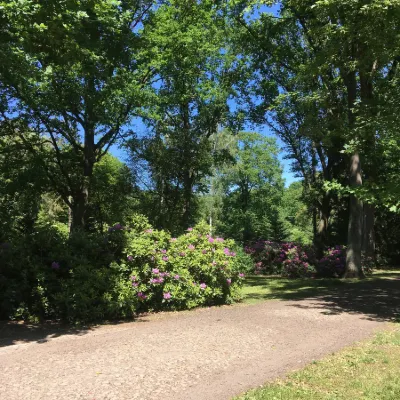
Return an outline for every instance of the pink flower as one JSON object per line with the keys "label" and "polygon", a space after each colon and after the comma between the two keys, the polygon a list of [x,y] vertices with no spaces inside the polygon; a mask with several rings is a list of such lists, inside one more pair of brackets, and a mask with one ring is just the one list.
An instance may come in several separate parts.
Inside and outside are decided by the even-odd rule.
{"label": "pink flower", "polygon": [[194,230],[192,229],[194,228],[190,227],[186,230],[190,232]]}
{"label": "pink flower", "polygon": [[239,273],[239,277],[242,278],[246,277],[245,276],[245,274],[243,273]]}
{"label": "pink flower", "polygon": [[128,261],[133,261],[133,258],[130,254],[127,258]]}
{"label": "pink flower", "polygon": [[170,241],[172,242],[176,242],[177,240],[177,238],[171,238]]}
{"label": "pink flower", "polygon": [[147,298],[147,297],[144,293],[140,292],[138,292],[137,295],[139,298],[143,300]]}
{"label": "pink flower", "polygon": [[214,243],[214,239],[211,237],[208,239],[209,243]]}
{"label": "pink flower", "polygon": [[225,254],[226,255],[230,255],[230,251],[229,248],[224,248],[224,250],[223,250]]}
{"label": "pink flower", "polygon": [[51,265],[51,268],[54,269],[58,269],[60,268],[60,264],[57,262],[53,261]]}
{"label": "pink flower", "polygon": [[210,263],[214,266],[218,264],[214,261],[212,263]]}
{"label": "pink flower", "polygon": [[229,278],[226,280],[228,285],[231,285],[231,279]]}
{"label": "pink flower", "polygon": [[159,274],[159,269],[157,268],[153,268],[152,271],[153,274]]}
{"label": "pink flower", "polygon": [[131,276],[131,280],[134,281],[136,281],[137,280],[136,276]]}
{"label": "pink flower", "polygon": [[203,251],[202,249],[202,254],[207,254],[207,250],[205,248]]}
{"label": "pink flower", "polygon": [[138,282],[132,282],[132,286],[134,287],[138,287],[139,283],[138,285]]}
{"label": "pink flower", "polygon": [[189,251],[190,250],[194,250],[195,248],[195,246],[191,244],[188,246]]}
{"label": "pink flower", "polygon": [[205,290],[207,286],[205,283],[202,283],[198,286],[203,290]]}
{"label": "pink flower", "polygon": [[166,292],[164,293],[163,294],[163,298],[166,299],[171,299],[171,293],[170,292]]}
{"label": "pink flower", "polygon": [[186,253],[182,252],[178,254],[182,257],[186,256]]}
{"label": "pink flower", "polygon": [[148,229],[144,232],[147,233],[151,233],[154,231],[152,229]]}
{"label": "pink flower", "polygon": [[235,257],[236,255],[236,253],[235,252],[231,252],[230,255],[231,257]]}
{"label": "pink flower", "polygon": [[220,243],[224,242],[224,239],[219,237],[218,237],[215,239],[217,242],[222,242]]}
{"label": "pink flower", "polygon": [[162,254],[166,254],[167,252],[167,250],[166,249],[162,249],[161,252]]}
{"label": "pink flower", "polygon": [[180,277],[177,273],[174,277],[175,280],[179,280],[180,278]]}
{"label": "pink flower", "polygon": [[165,257],[162,257],[163,262],[164,261],[168,261],[169,258],[167,256],[163,256]]}

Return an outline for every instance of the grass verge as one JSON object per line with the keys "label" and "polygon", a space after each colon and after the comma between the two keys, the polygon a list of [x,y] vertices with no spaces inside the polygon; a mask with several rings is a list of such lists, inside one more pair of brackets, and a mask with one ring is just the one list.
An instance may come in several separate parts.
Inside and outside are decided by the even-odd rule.
{"label": "grass verge", "polygon": [[353,346],[320,361],[316,362],[301,370],[292,374],[286,380],[278,380],[235,398],[235,400],[346,400],[400,400],[400,326],[396,323],[392,329],[378,334],[372,339]]}

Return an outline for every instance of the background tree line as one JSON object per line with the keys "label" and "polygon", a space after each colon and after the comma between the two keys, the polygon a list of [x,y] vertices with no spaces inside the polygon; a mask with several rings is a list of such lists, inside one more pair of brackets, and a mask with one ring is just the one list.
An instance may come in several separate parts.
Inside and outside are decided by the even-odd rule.
{"label": "background tree line", "polygon": [[[398,27],[400,8],[396,1],[361,0],[203,1],[104,0],[92,1],[0,1],[0,97],[0,240],[6,243],[16,236],[34,235],[38,228],[51,225],[67,232],[103,232],[116,223],[127,224],[135,213],[145,214],[154,226],[178,234],[201,219],[207,219],[211,230],[244,243],[260,239],[314,243],[319,254],[329,245],[347,244],[347,277],[362,276],[361,255],[397,258],[391,248],[397,243],[399,170],[398,110],[399,48]],[[255,132],[266,127],[282,141],[286,156],[299,180],[285,189],[277,142]],[[119,145],[129,154],[126,160],[120,161],[108,153]]]}

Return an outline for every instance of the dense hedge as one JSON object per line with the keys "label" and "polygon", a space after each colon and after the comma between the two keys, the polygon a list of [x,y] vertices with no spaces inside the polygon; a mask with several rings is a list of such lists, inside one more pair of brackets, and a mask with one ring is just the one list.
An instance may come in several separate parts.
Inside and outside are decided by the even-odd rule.
{"label": "dense hedge", "polygon": [[207,227],[201,225],[189,229],[187,233],[177,238],[171,238],[168,232],[153,230],[144,217],[138,216],[126,226],[118,224],[110,228],[106,235],[77,233],[69,237],[58,228],[45,226],[23,240],[1,244],[0,251],[0,318],[19,318],[35,320],[58,319],[73,321],[88,321],[131,317],[140,311],[186,309],[198,306],[229,303],[239,298],[239,291],[244,275],[241,269],[245,255],[237,256],[234,241],[210,237],[207,233]]}

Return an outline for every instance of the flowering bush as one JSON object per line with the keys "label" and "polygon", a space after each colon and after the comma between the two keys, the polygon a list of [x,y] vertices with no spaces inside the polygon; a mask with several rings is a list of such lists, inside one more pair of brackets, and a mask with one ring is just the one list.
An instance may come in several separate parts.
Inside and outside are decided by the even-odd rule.
{"label": "flowering bush", "polygon": [[324,277],[334,277],[339,278],[343,276],[345,271],[346,259],[346,250],[344,246],[339,245],[334,247],[328,248],[323,257],[317,264],[317,271],[319,276]]}
{"label": "flowering bush", "polygon": [[228,303],[239,298],[239,291],[244,275],[236,258],[235,245],[233,241],[207,235],[207,225],[200,225],[193,228],[189,228],[187,233],[177,238],[170,238],[166,232],[154,230],[149,228],[138,234],[134,233],[129,238],[124,262],[120,264],[120,268],[130,272],[130,277],[132,289],[139,301],[139,310],[183,309],[192,308],[196,306]]}
{"label": "flowering bush", "polygon": [[254,262],[254,274],[275,274],[291,278],[311,276],[315,271],[313,265],[314,257],[310,247],[309,248],[291,243],[280,243],[268,241],[258,241],[252,245],[245,247],[245,252],[253,258]]}

